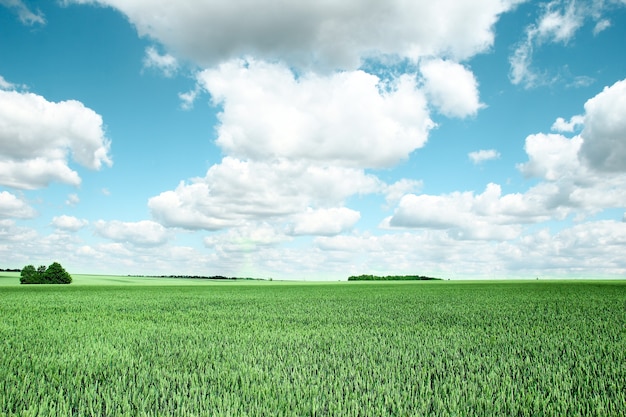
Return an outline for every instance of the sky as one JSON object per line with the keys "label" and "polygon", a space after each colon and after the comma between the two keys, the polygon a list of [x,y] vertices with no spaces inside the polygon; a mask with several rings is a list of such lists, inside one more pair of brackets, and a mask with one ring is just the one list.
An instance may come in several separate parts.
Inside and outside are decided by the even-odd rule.
{"label": "sky", "polygon": [[360,274],[417,274],[452,279],[497,278],[613,278],[626,276],[626,0],[480,1],[320,0],[152,0],[0,0],[0,269],[60,262],[69,273],[161,275],[210,275],[309,280],[337,280]]}

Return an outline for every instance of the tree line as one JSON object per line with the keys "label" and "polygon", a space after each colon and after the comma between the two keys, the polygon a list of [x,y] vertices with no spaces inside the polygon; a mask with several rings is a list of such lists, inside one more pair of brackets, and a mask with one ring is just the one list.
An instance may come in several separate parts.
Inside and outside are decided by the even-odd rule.
{"label": "tree line", "polygon": [[350,276],[347,281],[398,281],[421,280],[441,280],[441,278],[437,278],[425,276],[415,275],[398,275],[380,276],[364,274],[362,275],[354,276]]}
{"label": "tree line", "polygon": [[70,284],[72,281],[72,277],[57,261],[48,266],[42,265],[36,268],[32,265],[28,265],[21,269],[20,278],[20,284]]}

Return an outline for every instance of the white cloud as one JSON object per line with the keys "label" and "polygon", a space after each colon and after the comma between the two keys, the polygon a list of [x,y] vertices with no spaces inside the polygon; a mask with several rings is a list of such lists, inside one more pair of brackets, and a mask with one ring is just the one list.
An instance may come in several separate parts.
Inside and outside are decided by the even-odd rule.
{"label": "white cloud", "polygon": [[527,137],[525,148],[530,160],[517,166],[525,176],[539,178],[545,181],[532,188],[524,194],[524,199],[532,199],[537,202],[536,209],[546,210],[552,213],[552,218],[561,219],[571,213],[576,213],[577,218],[581,219],[588,215],[600,212],[605,209],[626,206],[626,174],[622,173],[608,174],[591,169],[580,160],[581,149],[584,144],[581,136],[575,136],[571,139],[555,134],[538,134]]}
{"label": "white cloud", "polygon": [[189,110],[193,108],[195,101],[200,93],[200,87],[196,86],[194,89],[183,93],[179,93],[178,96],[181,101],[181,108],[184,110]]}
{"label": "white cloud", "polygon": [[585,161],[594,169],[606,172],[626,172],[626,119],[623,112],[626,107],[626,80],[621,80],[609,87],[605,87],[603,91],[585,103],[585,124],[581,135],[584,139],[580,152],[581,158]]}
{"label": "white cloud", "polygon": [[37,240],[37,233],[33,229],[16,226],[16,222],[11,219],[0,219],[0,256],[3,260],[3,263],[11,262],[16,266],[22,267],[25,263],[13,263],[13,258],[28,259],[24,255],[26,251],[20,250],[24,247],[33,246],[32,242]]}
{"label": "white cloud", "polygon": [[439,112],[449,117],[457,117],[461,118],[476,115],[478,110],[485,106],[479,100],[478,84],[472,72],[462,65],[455,62],[439,59],[431,59],[420,63],[420,69],[421,73],[424,78],[424,89],[430,99],[431,103],[437,108]]}
{"label": "white cloud", "polygon": [[585,2],[553,0],[543,6],[543,12],[534,24],[529,25],[525,31],[525,36],[509,58],[510,68],[510,79],[513,84],[520,84],[527,88],[531,88],[544,84],[550,84],[559,78],[555,76],[550,76],[547,72],[539,70],[533,67],[533,55],[536,49],[547,43],[556,43],[567,44],[582,26],[587,18],[592,17],[597,20],[603,11],[603,2],[595,2],[589,5]]}
{"label": "white cloud", "polygon": [[23,1],[19,0],[0,0],[0,5],[14,10],[17,14],[20,20],[23,24],[31,26],[35,24],[45,24],[46,22],[43,14],[38,10],[34,12],[25,5]]}
{"label": "white cloud", "polygon": [[569,42],[577,30],[581,27],[584,22],[583,10],[577,6],[575,1],[569,2],[553,1],[547,4],[545,13],[540,17],[535,29],[540,41],[546,40],[552,42],[560,42],[565,43]]}
{"label": "white cloud", "polygon": [[266,222],[259,223],[249,223],[239,227],[230,228],[225,232],[204,238],[204,244],[205,246],[221,253],[242,252],[250,252],[264,247],[276,245],[283,242],[293,239],[278,231],[276,227]]}
{"label": "white cloud", "polygon": [[293,215],[293,222],[289,228],[289,233],[293,235],[315,235],[330,236],[339,234],[350,230],[360,218],[360,212],[344,207],[337,207],[339,208],[321,209],[316,210],[309,208],[304,212]]}
{"label": "white cloud", "polygon": [[537,83],[538,75],[531,68],[533,48],[533,36],[529,33],[527,33],[527,39],[523,42],[521,42],[509,58],[509,63],[511,67],[509,76],[512,83],[516,85],[523,83],[527,88],[535,86]]}
{"label": "white cloud", "polygon": [[99,169],[104,164],[110,165],[111,161],[108,155],[110,144],[103,131],[101,116],[77,101],[50,102],[36,94],[0,90],[0,184],[16,188],[31,189],[44,187],[54,180],[73,185],[81,184],[77,173],[68,166],[68,153],[78,163],[90,169]]}
{"label": "white cloud", "polygon": [[482,150],[470,152],[468,156],[474,164],[480,164],[486,161],[492,160],[500,158],[500,153],[496,150],[491,149],[489,150]]}
{"label": "white cloud", "polygon": [[296,78],[292,71],[282,65],[255,61],[231,61],[211,70],[206,70],[199,74],[199,81],[212,96],[214,104],[224,106],[219,118],[217,144],[230,156],[260,160],[282,158],[313,161],[355,167],[388,167],[409,156],[411,152],[425,144],[429,131],[434,125],[429,117],[425,97],[417,88],[415,77],[403,75],[389,86],[375,76],[361,71],[342,72],[324,76],[308,73]]}
{"label": "white cloud", "polygon": [[164,76],[168,77],[172,77],[176,72],[178,68],[178,62],[176,58],[169,54],[160,54],[154,46],[146,47],[144,61],[144,68],[154,68],[160,70]]}
{"label": "white cloud", "polygon": [[159,246],[165,244],[170,238],[170,232],[158,223],[147,220],[135,222],[108,221],[99,220],[94,223],[94,227],[97,234],[108,239],[121,243],[129,243],[135,246],[146,247]]}
{"label": "white cloud", "polygon": [[[518,223],[522,220],[526,204],[516,194],[502,196],[500,185],[490,183],[482,194],[475,195],[471,192],[456,192],[443,196],[407,194],[401,199],[396,210],[391,218],[385,220],[384,226],[410,228],[440,229],[447,230],[451,237],[462,239],[485,240],[506,240],[516,238],[521,232],[521,227]],[[532,219],[523,219],[528,221]]]}
{"label": "white cloud", "polygon": [[582,132],[570,138],[560,134],[540,134],[530,135],[526,138],[525,150],[529,158],[528,162],[518,165],[518,169],[527,177],[539,178],[543,181],[524,194],[525,199],[534,198],[546,210],[551,210],[554,218],[561,218],[574,212],[576,221],[580,221],[586,216],[612,208],[620,208],[626,206],[626,165],[623,161],[626,157],[626,127],[619,110],[626,106],[626,79],[607,88],[585,103],[585,115],[572,117],[569,122],[559,117],[552,128],[556,130],[571,130],[583,126]]}
{"label": "white cloud", "polygon": [[183,0],[175,2],[167,0],[66,0],[67,3],[87,3],[111,6],[123,12],[135,26],[140,35],[156,39],[177,55],[190,59],[203,66],[209,66],[235,58],[254,56],[268,61],[285,60],[292,66],[303,68],[356,69],[364,57],[375,55],[396,55],[413,59],[423,56],[447,55],[460,60],[468,58],[491,47],[494,39],[494,27],[499,15],[513,8],[520,1],[502,0],[485,0],[478,3],[443,0],[435,2],[407,2],[402,0],[374,1],[347,0],[340,2],[299,1],[295,2],[277,2],[272,0],[208,1]]}
{"label": "white cloud", "polygon": [[580,115],[576,115],[571,117],[569,121],[566,121],[563,117],[558,117],[551,127],[551,130],[559,132],[573,132],[579,127],[584,125],[584,116]]}
{"label": "white cloud", "polygon": [[626,241],[626,222],[606,220],[577,224],[557,232],[544,229],[534,232],[527,232],[512,240],[502,241],[474,240],[459,240],[445,231],[435,230],[416,231],[376,236],[360,235],[321,237],[314,239],[319,252],[309,250],[317,265],[327,265],[336,271],[336,275],[345,277],[354,273],[417,273],[445,278],[470,277],[494,278],[569,277],[584,277],[623,276],[626,272],[626,268],[623,262],[623,246]]}
{"label": "white cloud", "polygon": [[308,207],[319,208],[330,208],[342,205],[345,200],[352,195],[373,193],[383,191],[384,185],[375,176],[365,174],[362,170],[332,166],[322,166],[284,160],[273,162],[244,161],[226,156],[221,163],[211,167],[204,178],[196,178],[189,183],[181,182],[175,190],[164,192],[150,199],[148,204],[153,216],[164,225],[192,229],[216,230],[234,226],[240,226],[247,221],[283,217],[305,212]]}
{"label": "white cloud", "polygon": [[531,135],[526,138],[525,146],[525,150],[529,157],[529,161],[525,163],[518,165],[518,169],[527,177],[538,177],[550,181],[554,181],[565,178],[573,178],[580,176],[578,172],[581,168],[578,158],[578,153],[582,144],[582,139],[579,135],[571,139],[559,134],[540,134]]}
{"label": "white cloud", "polygon": [[0,219],[21,218],[33,218],[36,214],[35,210],[25,202],[14,195],[6,191],[0,191]]}
{"label": "white cloud", "polygon": [[77,205],[80,201],[80,199],[78,195],[74,193],[73,193],[69,195],[65,203],[66,205],[73,206]]}
{"label": "white cloud", "polygon": [[593,32],[594,35],[597,35],[611,26],[611,21],[608,19],[603,19],[599,21],[598,21],[594,27]]}
{"label": "white cloud", "polygon": [[400,200],[403,195],[410,193],[414,193],[420,190],[423,185],[422,181],[407,179],[400,179],[394,183],[385,187],[385,199],[387,204],[396,203]]}
{"label": "white cloud", "polygon": [[4,77],[0,75],[0,90],[11,90],[15,88],[15,85],[7,81]]}
{"label": "white cloud", "polygon": [[0,160],[0,184],[14,188],[25,189],[30,189],[43,188],[49,185],[51,182],[56,181],[75,186],[80,186],[81,180],[78,173],[69,168],[65,160],[50,160],[42,157],[21,161],[6,161]]}
{"label": "white cloud", "polygon": [[83,228],[89,224],[89,221],[85,219],[80,219],[73,216],[62,215],[53,217],[52,221],[52,225],[56,228],[64,231],[75,232]]}
{"label": "white cloud", "polygon": [[622,275],[626,273],[626,269],[622,261],[623,257],[623,246],[626,241],[626,223],[612,220],[605,220],[581,223],[552,234],[547,229],[523,237],[517,245],[518,255],[509,260],[508,268],[524,268],[551,273],[571,276],[576,272],[582,276],[591,277],[600,277],[604,275]]}

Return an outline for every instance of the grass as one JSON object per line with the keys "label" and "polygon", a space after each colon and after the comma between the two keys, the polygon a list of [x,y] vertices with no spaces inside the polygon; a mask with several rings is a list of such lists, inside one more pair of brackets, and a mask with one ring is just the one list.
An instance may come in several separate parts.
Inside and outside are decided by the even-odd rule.
{"label": "grass", "polygon": [[[196,279],[168,278],[144,276],[126,276],[106,275],[72,274],[72,286],[106,286],[117,285],[168,286],[173,285],[177,286],[196,285],[204,285],[212,283],[221,283],[234,282],[230,280],[214,280]],[[20,273],[12,272],[0,272],[0,287],[5,286],[20,286],[19,280]]]}
{"label": "grass", "polygon": [[553,416],[626,416],[626,281],[546,282],[474,282],[334,283],[218,282],[194,281],[181,285],[142,278],[77,276],[70,286],[31,286],[5,285],[0,288],[0,415],[15,416],[82,415],[193,415],[360,416],[364,415]]}

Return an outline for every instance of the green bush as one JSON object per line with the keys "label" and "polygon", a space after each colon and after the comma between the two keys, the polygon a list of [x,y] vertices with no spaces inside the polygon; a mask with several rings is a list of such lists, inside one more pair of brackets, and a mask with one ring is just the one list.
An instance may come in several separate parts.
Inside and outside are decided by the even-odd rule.
{"label": "green bush", "polygon": [[58,262],[54,262],[49,267],[41,266],[36,269],[33,265],[26,265],[21,271],[20,284],[70,284],[72,281],[72,277]]}
{"label": "green bush", "polygon": [[37,271],[33,265],[28,265],[23,268],[22,268],[20,276],[20,283],[23,284],[28,284],[37,283],[38,279],[38,275]]}

